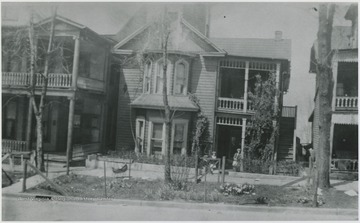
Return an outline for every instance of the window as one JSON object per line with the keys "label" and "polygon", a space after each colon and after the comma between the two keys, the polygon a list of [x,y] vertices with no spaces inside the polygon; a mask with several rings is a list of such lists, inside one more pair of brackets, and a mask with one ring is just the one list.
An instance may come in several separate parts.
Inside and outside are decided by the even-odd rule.
{"label": "window", "polygon": [[162,151],[163,145],[163,136],[164,124],[162,123],[152,123],[151,141],[150,144],[150,154],[159,155],[161,155],[163,150]]}
{"label": "window", "polygon": [[174,94],[186,94],[187,92],[187,83],[188,69],[188,65],[185,61],[181,60],[182,61],[177,62],[175,66],[175,75],[174,82],[175,80],[174,87]]}
{"label": "window", "polygon": [[144,137],[145,123],[145,119],[143,118],[138,118],[136,121],[136,138],[138,145],[139,152],[142,153],[144,152]]}
{"label": "window", "polygon": [[143,93],[150,93],[151,79],[152,64],[151,61],[147,61],[144,68],[144,78]]}
{"label": "window", "polygon": [[87,52],[80,52],[79,67],[79,74],[84,77],[89,77],[90,75],[91,53]]}
{"label": "window", "polygon": [[16,125],[16,119],[17,107],[15,102],[10,102],[3,110],[3,118],[5,119],[3,123],[3,130],[2,134],[3,138],[8,139],[15,139],[16,137],[16,128],[15,123]]}
{"label": "window", "polygon": [[187,142],[187,129],[188,123],[184,121],[174,121],[173,127],[172,130],[172,154],[182,154],[183,150],[184,151],[186,152]]}
{"label": "window", "polygon": [[[155,79],[155,92],[153,93],[160,94],[161,94],[163,89],[163,82],[164,80],[163,75],[163,71],[164,65],[163,61],[161,61],[157,63],[157,69]],[[167,78],[169,81],[170,67],[170,63],[168,60],[167,67]]]}

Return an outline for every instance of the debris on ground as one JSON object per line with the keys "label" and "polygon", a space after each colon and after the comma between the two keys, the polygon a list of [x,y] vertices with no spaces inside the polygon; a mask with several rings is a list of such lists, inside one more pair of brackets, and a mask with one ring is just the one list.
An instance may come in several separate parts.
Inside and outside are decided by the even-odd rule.
{"label": "debris on ground", "polygon": [[357,196],[358,195],[356,191],[352,190],[347,190],[349,191],[345,191],[344,193],[350,196]]}

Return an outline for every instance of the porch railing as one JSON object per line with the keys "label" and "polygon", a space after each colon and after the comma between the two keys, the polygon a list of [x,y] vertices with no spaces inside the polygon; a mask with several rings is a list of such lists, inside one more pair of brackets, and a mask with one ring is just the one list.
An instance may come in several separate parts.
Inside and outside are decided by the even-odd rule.
{"label": "porch railing", "polygon": [[[32,76],[30,73],[12,72],[2,72],[2,86],[30,86],[32,82]],[[50,73],[48,76],[48,87],[53,88],[67,88],[71,86],[72,84],[72,74],[56,73]],[[40,87],[44,85],[44,78],[41,73],[37,73],[35,79],[35,85],[36,87]]]}
{"label": "porch railing", "polygon": [[18,152],[22,152],[26,151],[26,141],[12,140],[7,139],[3,139],[2,142],[2,153]]}
{"label": "porch railing", "polygon": [[335,102],[335,108],[340,109],[357,109],[358,105],[358,97],[336,97]]}
{"label": "porch railing", "polygon": [[358,160],[356,159],[332,159],[331,162],[331,168],[332,170],[345,171],[358,171]]}
{"label": "porch railing", "polygon": [[[244,112],[245,110],[245,101],[244,99],[226,98],[222,97],[218,97],[218,109],[223,110],[231,111],[235,111]],[[251,112],[254,110],[252,105],[250,101],[247,101],[247,111]]]}

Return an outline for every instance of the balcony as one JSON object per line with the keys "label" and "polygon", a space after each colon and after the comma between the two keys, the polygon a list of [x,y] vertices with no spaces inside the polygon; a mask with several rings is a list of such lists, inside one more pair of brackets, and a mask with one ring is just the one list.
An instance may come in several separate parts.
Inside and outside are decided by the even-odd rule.
{"label": "balcony", "polygon": [[217,104],[218,111],[234,113],[238,113],[253,112],[254,110],[249,101],[247,101],[247,107],[245,110],[245,101],[244,99],[226,98],[222,97],[218,97]]}
{"label": "balcony", "polygon": [[[32,81],[32,76],[30,73],[12,72],[2,72],[2,86],[5,87],[28,87],[31,85]],[[72,83],[72,74],[54,73],[50,73],[48,77],[48,88],[67,88],[71,87]],[[37,73],[35,79],[35,86],[38,87],[42,87],[44,84],[44,78],[41,73]]]}
{"label": "balcony", "polygon": [[340,96],[342,97],[337,96],[335,100],[335,109],[338,110],[357,110],[358,108],[358,97]]}
{"label": "balcony", "polygon": [[2,139],[2,151],[3,155],[5,153],[18,152],[22,152],[26,151],[26,141],[12,140],[6,139]]}

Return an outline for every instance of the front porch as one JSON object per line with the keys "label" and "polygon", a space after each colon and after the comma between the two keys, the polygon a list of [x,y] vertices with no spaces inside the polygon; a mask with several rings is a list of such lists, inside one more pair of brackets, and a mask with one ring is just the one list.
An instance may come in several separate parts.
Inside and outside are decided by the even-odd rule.
{"label": "front porch", "polygon": [[332,148],[331,171],[353,171],[358,172],[358,125],[334,124],[333,129]]}

